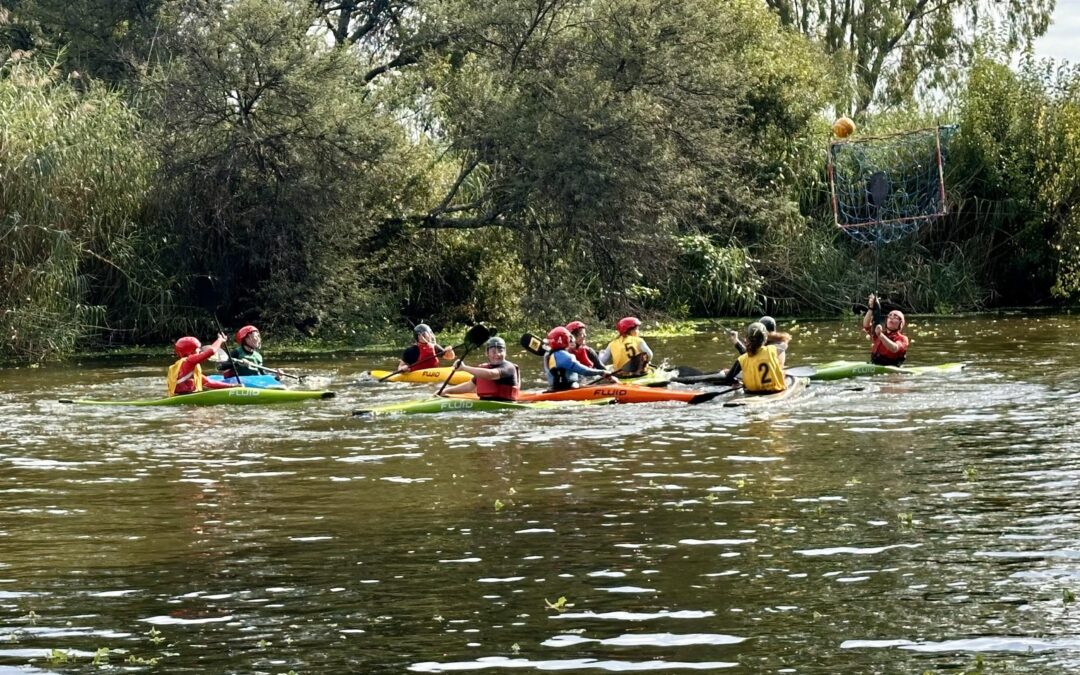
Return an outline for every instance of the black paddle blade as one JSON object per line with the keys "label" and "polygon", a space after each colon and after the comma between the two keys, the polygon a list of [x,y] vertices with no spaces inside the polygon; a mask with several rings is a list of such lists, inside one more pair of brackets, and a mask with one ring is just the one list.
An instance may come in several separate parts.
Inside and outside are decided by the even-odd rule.
{"label": "black paddle blade", "polygon": [[694,405],[710,401],[724,393],[723,391],[713,391],[696,395],[688,401],[688,404]]}
{"label": "black paddle blade", "polygon": [[532,334],[526,333],[521,336],[520,345],[527,351],[538,356],[542,356],[546,353],[543,348],[544,344],[542,339]]}
{"label": "black paddle blade", "polygon": [[488,340],[491,336],[495,334],[495,331],[486,327],[482,324],[477,324],[469,329],[465,335],[463,342],[470,346],[477,347],[481,345]]}

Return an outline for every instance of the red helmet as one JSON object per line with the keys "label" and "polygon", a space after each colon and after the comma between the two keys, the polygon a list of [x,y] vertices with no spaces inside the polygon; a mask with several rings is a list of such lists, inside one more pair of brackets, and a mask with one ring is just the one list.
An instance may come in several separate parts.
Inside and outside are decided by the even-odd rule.
{"label": "red helmet", "polygon": [[638,318],[630,316],[632,317],[626,317],[619,320],[616,325],[617,331],[620,335],[625,335],[631,330],[641,325],[641,322]]}
{"label": "red helmet", "polygon": [[572,337],[570,331],[566,328],[561,326],[553,329],[547,334],[547,341],[552,350],[565,349],[569,347]]}
{"label": "red helmet", "polygon": [[202,346],[199,340],[193,337],[188,336],[180,338],[175,344],[174,349],[177,356],[183,358],[191,355],[197,352]]}
{"label": "red helmet", "polygon": [[238,344],[243,344],[245,338],[250,334],[254,332],[259,332],[257,327],[250,325],[246,325],[237,331],[235,338]]}
{"label": "red helmet", "polygon": [[571,334],[579,330],[586,328],[586,324],[580,321],[575,320],[567,324],[565,327]]}

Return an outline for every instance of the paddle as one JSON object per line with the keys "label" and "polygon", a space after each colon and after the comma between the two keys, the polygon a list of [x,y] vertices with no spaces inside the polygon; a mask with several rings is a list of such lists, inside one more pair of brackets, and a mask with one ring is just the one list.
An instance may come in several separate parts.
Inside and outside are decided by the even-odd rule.
{"label": "paddle", "polygon": [[226,350],[226,354],[228,358],[228,363],[231,369],[236,381],[237,386],[243,387],[243,385],[236,363],[231,354]]}
{"label": "paddle", "polygon": [[706,402],[714,399],[725,393],[726,393],[725,389],[720,391],[710,392],[705,392],[694,396],[694,397],[687,401],[687,404],[694,405]]}
{"label": "paddle", "polygon": [[245,359],[241,359],[233,361],[236,363],[241,363],[250,368],[266,373],[294,379],[300,382],[304,381],[307,377],[306,375],[298,376],[278,369],[270,368],[250,362]]}
{"label": "paddle", "polygon": [[520,344],[526,351],[538,356],[544,356],[546,352],[544,348],[544,340],[530,333],[521,335]]}
{"label": "paddle", "polygon": [[456,360],[455,364],[447,378],[443,382],[435,395],[440,397],[454,375],[460,368],[466,356],[474,349],[486,341],[498,331],[490,330],[481,324],[471,327],[464,337],[465,350],[460,357]]}
{"label": "paddle", "polygon": [[[236,381],[237,386],[243,387],[243,383],[235,362],[230,352],[226,349],[219,346],[217,351],[225,353],[226,361],[231,369]],[[215,320],[215,323],[217,323],[219,336],[224,336],[224,332],[221,327],[220,323]],[[227,382],[229,378],[223,378],[223,382]],[[215,352],[215,358],[219,358]]]}
{"label": "paddle", "polygon": [[738,390],[743,387],[742,383],[737,383],[736,385],[726,389],[720,390],[716,392],[708,392],[713,393],[717,396],[733,392]]}

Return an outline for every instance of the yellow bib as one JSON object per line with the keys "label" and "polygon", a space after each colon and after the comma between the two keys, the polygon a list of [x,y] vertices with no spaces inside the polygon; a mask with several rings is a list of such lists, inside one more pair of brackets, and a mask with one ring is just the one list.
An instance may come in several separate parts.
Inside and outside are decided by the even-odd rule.
{"label": "yellow bib", "polygon": [[170,366],[167,372],[167,380],[168,396],[174,396],[176,387],[179,382],[194,378],[194,392],[202,391],[202,376],[201,365],[196,365],[192,372],[182,379],[178,379],[180,368],[185,359],[179,359]]}
{"label": "yellow bib", "polygon": [[742,370],[743,380],[743,386],[746,391],[754,393],[783,391],[786,387],[784,372],[780,364],[777,349],[772,345],[767,345],[758,350],[754,356],[750,356],[749,353],[741,355],[738,359]]}
{"label": "yellow bib", "polygon": [[608,347],[611,357],[611,364],[616,371],[620,370],[625,366],[636,356],[642,352],[640,345],[641,339],[639,336],[627,335],[618,337],[609,343]]}

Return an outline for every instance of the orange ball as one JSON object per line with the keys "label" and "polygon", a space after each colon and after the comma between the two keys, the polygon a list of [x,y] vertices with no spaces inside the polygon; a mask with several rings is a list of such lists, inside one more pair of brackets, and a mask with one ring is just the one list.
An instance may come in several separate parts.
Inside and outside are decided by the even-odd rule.
{"label": "orange ball", "polygon": [[855,130],[855,123],[848,117],[842,116],[835,121],[832,126],[832,130],[834,135],[839,138],[846,138],[853,134]]}

